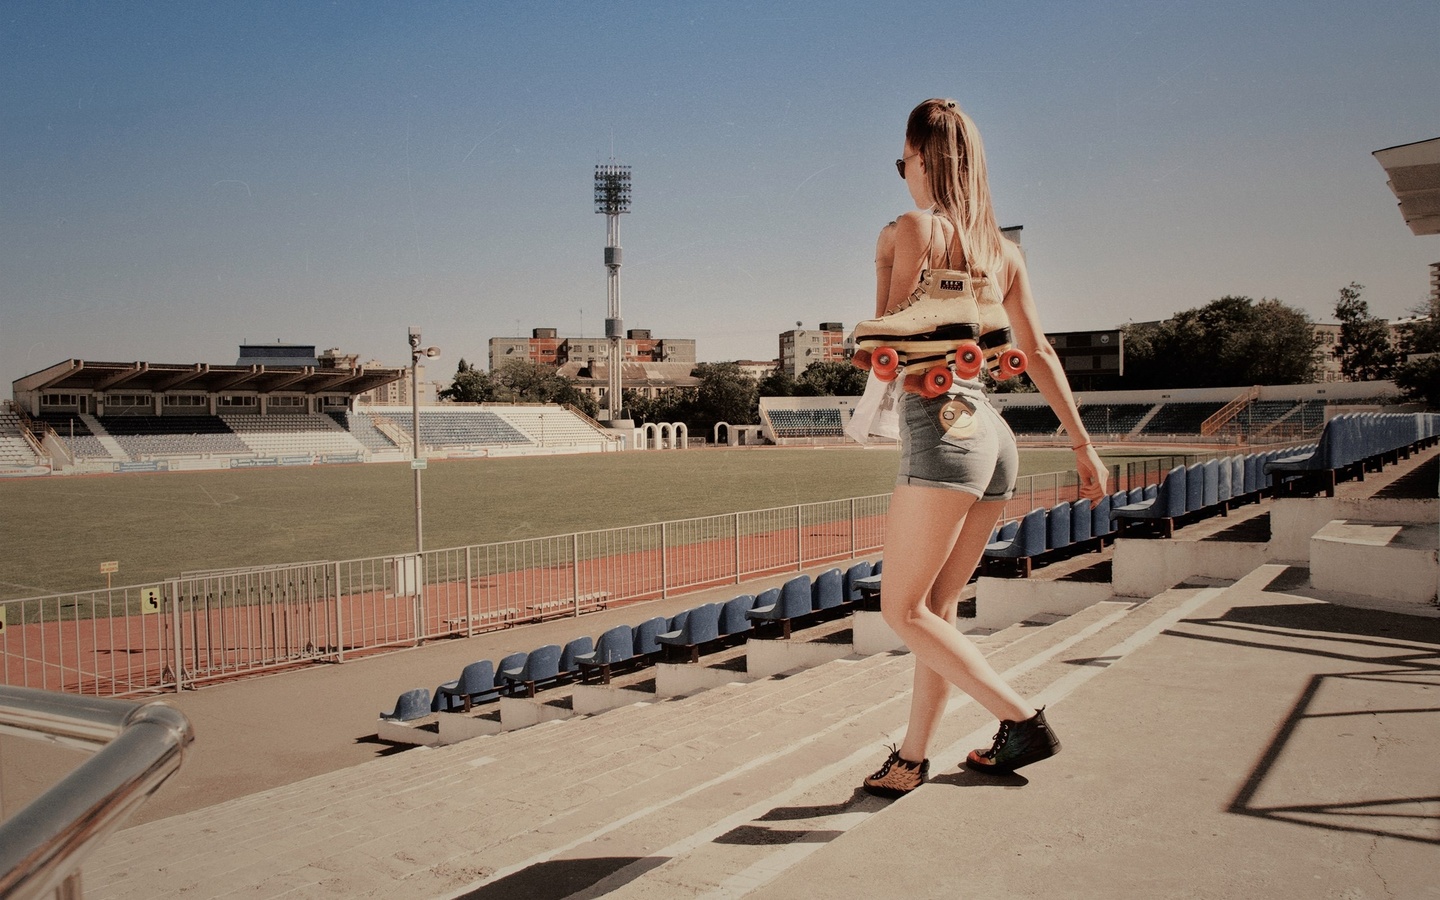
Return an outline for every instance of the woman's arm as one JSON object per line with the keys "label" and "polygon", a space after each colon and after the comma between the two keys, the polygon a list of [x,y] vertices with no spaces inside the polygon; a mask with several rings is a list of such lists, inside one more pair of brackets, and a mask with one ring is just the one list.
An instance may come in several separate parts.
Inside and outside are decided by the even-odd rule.
{"label": "woman's arm", "polygon": [[913,292],[929,260],[930,228],[929,213],[911,210],[882,229],[876,251],[877,285],[876,316],[881,316],[894,309]]}
{"label": "woman's arm", "polygon": [[1081,485],[1080,495],[1096,502],[1105,495],[1108,472],[1099,458],[1083,424],[1058,356],[1040,328],[1023,256],[1013,243],[1006,241],[1004,247],[1010,282],[1006,289],[1003,304],[1009,320],[1015,344],[1028,355],[1026,372],[1061,422],[1076,453],[1076,463]]}

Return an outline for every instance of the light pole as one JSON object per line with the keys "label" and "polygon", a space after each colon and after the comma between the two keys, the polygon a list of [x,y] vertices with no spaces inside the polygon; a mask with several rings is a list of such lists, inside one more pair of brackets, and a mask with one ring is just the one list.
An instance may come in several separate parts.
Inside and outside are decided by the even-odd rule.
{"label": "light pole", "polygon": [[607,217],[607,245],[604,252],[604,260],[607,271],[607,303],[606,335],[609,340],[608,393],[608,420],[612,428],[617,426],[623,414],[623,389],[622,374],[625,336],[621,314],[620,285],[620,270],[622,262],[622,250],[619,244],[619,215],[629,213],[631,204],[631,170],[629,166],[612,163],[605,165],[597,165],[595,171],[594,195],[596,212]]}
{"label": "light pole", "polygon": [[417,555],[423,552],[422,503],[421,472],[426,465],[421,453],[421,444],[419,420],[418,363],[421,358],[438,358],[441,352],[438,347],[421,347],[421,333],[416,327],[410,327],[408,335],[411,352],[412,420],[412,466],[414,483],[415,531]]}

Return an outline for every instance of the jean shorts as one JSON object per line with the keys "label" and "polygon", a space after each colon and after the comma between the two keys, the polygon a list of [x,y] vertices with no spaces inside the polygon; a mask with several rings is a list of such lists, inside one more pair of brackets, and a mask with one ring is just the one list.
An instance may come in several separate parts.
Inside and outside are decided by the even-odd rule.
{"label": "jean shorts", "polygon": [[[928,400],[916,394],[904,393],[900,410],[900,442],[901,454],[897,484],[958,490],[973,494],[983,500],[1007,500],[1013,497],[1019,464],[1015,439],[1009,427],[978,388],[965,388]],[[953,424],[948,427],[942,420],[942,413]]]}

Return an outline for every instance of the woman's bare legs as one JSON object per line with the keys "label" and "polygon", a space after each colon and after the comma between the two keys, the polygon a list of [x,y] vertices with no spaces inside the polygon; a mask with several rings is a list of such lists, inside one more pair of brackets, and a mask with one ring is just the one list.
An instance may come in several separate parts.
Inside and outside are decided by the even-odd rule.
{"label": "woman's bare legs", "polygon": [[882,611],[886,621],[917,657],[909,727],[900,751],[901,758],[916,761],[924,758],[945,707],[951,683],[962,689],[998,718],[1019,721],[1030,718],[1036,711],[1003,680],[974,645],[954,628],[957,600],[979,560],[1003,503],[983,502],[963,491],[898,485],[892,496],[887,523]]}

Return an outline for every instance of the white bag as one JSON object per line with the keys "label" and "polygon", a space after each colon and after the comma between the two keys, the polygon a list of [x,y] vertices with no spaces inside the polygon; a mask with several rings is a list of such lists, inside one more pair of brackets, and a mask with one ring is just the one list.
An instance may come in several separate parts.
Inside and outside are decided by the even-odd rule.
{"label": "white bag", "polygon": [[855,408],[844,430],[845,434],[862,445],[873,443],[879,439],[899,441],[899,428],[898,405],[902,388],[903,373],[898,373],[896,378],[889,382],[881,381],[872,371],[868,377],[865,391]]}

